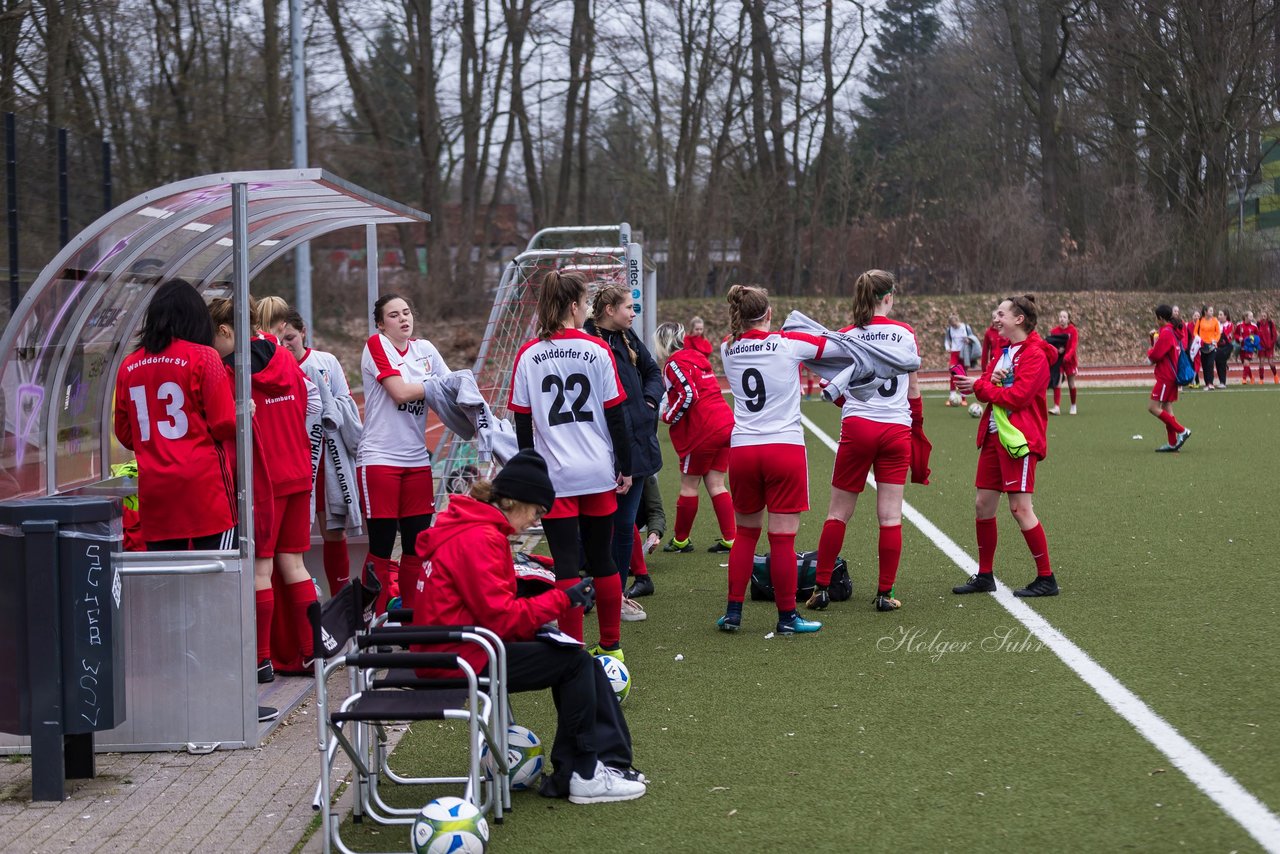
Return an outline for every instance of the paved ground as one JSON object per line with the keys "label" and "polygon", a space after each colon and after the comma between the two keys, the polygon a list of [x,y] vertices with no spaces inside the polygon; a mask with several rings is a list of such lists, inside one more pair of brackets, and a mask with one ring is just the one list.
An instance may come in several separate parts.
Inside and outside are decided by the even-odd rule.
{"label": "paved ground", "polygon": [[[0,757],[0,852],[47,852],[71,850],[103,852],[290,852],[296,847],[316,815],[311,804],[319,774],[313,701],[309,697],[256,749],[217,751],[203,756],[183,753],[143,753],[99,754],[95,780],[69,781],[70,798],[62,803],[32,803],[30,757]],[[346,678],[339,672],[330,689],[345,695]],[[318,835],[307,850],[320,851]]]}

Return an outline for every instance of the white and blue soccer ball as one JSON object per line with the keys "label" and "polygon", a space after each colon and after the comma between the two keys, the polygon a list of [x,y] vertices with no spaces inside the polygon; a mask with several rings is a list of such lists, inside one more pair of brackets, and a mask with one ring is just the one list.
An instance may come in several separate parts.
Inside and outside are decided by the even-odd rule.
{"label": "white and blue soccer ball", "polygon": [[489,829],[486,819],[475,805],[461,798],[449,796],[437,798],[426,805],[417,816],[412,827],[412,843],[414,854],[485,854],[489,837]]}
{"label": "white and blue soccer ball", "polygon": [[599,655],[596,660],[603,669],[620,703],[624,701],[628,695],[631,688],[631,677],[629,671],[623,662],[617,658],[609,655]]}
{"label": "white and blue soccer ball", "polygon": [[981,416],[984,408],[978,403],[971,403],[968,409],[969,413],[972,417],[977,418]]}
{"label": "white and blue soccer ball", "polygon": [[[513,724],[508,726],[507,737],[507,751],[508,771],[511,788],[516,791],[525,790],[537,784],[538,779],[544,770],[545,758],[543,745],[539,738],[529,729],[519,725]],[[493,778],[496,774],[496,769],[487,742],[482,748],[480,762],[486,776]]]}

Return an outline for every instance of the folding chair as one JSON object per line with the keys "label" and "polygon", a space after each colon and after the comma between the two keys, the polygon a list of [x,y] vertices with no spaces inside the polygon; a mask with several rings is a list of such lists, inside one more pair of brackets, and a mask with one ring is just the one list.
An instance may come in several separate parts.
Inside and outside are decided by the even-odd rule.
{"label": "folding chair", "polygon": [[[500,823],[505,809],[510,808],[505,736],[508,705],[505,686],[505,649],[493,633],[466,629],[420,629],[414,626],[370,627],[372,614],[360,599],[371,604],[377,594],[354,584],[341,591],[353,600],[313,610],[313,623],[327,635],[316,642],[329,661],[316,660],[317,712],[322,770],[314,807],[322,812],[324,850],[350,851],[339,835],[340,819],[330,807],[333,765],[340,750],[353,764],[353,819],[360,822],[366,816],[381,824],[412,824],[419,809],[396,808],[386,804],[378,792],[379,776],[408,784],[463,784],[463,796]],[[420,720],[467,720],[468,729],[468,766],[465,774],[431,777],[405,777],[389,770],[386,724]],[[410,645],[444,643],[476,643],[486,654],[486,668],[492,678],[479,678],[465,659],[455,653],[385,651]],[[351,675],[352,694],[334,710],[324,687],[332,673],[345,666]],[[459,672],[460,678],[443,680],[418,678],[415,671],[421,667]],[[486,744],[492,756],[497,779],[482,778],[478,757]],[[324,619],[332,606],[333,619]]]}

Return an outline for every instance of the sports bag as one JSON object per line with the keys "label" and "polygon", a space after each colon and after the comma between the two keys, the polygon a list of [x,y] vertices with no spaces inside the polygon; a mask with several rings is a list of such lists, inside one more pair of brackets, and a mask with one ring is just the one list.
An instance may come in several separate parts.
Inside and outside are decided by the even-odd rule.
{"label": "sports bag", "polygon": [[1179,386],[1186,386],[1193,382],[1195,378],[1195,370],[1191,360],[1186,350],[1179,348],[1179,353],[1176,365],[1176,381]]}
{"label": "sports bag", "polygon": [[[756,554],[754,558],[751,582],[751,600],[756,601],[774,601],[775,597],[770,575],[769,556]],[[797,601],[805,601],[811,596],[816,585],[816,573],[817,551],[808,551],[797,555],[797,568],[798,578]],[[841,557],[837,557],[828,590],[832,601],[845,601],[852,597],[852,583],[845,560]]]}

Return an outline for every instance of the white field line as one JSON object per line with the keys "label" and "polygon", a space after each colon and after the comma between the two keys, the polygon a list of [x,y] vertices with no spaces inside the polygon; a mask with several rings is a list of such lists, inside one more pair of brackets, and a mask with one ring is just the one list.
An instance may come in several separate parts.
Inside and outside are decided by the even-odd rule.
{"label": "white field line", "polygon": [[[1280,819],[1262,802],[1157,714],[1137,696],[1038,613],[1013,595],[1009,587],[999,584],[994,598],[1032,634],[1048,647],[1118,714],[1128,722],[1192,782],[1258,842],[1267,851],[1280,853]],[[977,572],[977,562],[950,538],[917,510],[904,501],[903,516],[914,525],[968,576]],[[801,419],[805,427],[834,452],[838,444],[810,419],[802,414]],[[874,487],[874,478],[868,476],[868,483]]]}

